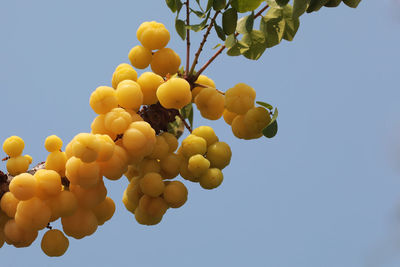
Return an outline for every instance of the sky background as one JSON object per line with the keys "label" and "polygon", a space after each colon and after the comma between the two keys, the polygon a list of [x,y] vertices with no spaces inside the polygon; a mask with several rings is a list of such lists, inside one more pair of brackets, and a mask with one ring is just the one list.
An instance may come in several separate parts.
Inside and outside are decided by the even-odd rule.
{"label": "sky background", "polygon": [[[196,112],[195,125],[212,125],[221,140],[230,143],[233,153],[231,164],[224,171],[224,183],[218,188],[209,192],[188,181],[189,199],[182,208],[168,211],[160,225],[149,227],[139,225],[121,203],[122,193],[128,183],[124,177],[118,181],[107,181],[108,193],[118,206],[115,215],[92,236],[79,240],[71,238],[68,252],[62,258],[48,258],[40,249],[40,236],[31,247],[22,249],[6,246],[0,249],[0,267],[39,266],[185,266],[345,267],[387,267],[400,266],[400,89],[398,84],[400,75],[400,2],[396,0],[363,1],[356,10],[345,6],[302,15],[300,28],[293,42],[283,41],[280,45],[270,49],[256,62],[240,57],[220,56],[205,73],[215,81],[218,89],[225,91],[241,81],[257,89],[257,100],[268,102],[279,108],[279,132],[275,139],[237,140],[224,120],[206,122]],[[110,84],[113,71],[118,64],[128,61],[129,49],[137,44],[136,29],[142,22],[153,20],[164,23],[171,33],[170,47],[179,53],[184,62],[185,45],[174,31],[174,17],[163,1],[100,1],[0,0],[0,90],[1,94],[0,141],[12,135],[22,136],[26,144],[25,153],[30,154],[36,163],[45,160],[44,138],[54,133],[68,143],[76,133],[90,131],[90,124],[95,116],[89,105],[89,96],[96,87]],[[218,43],[214,31],[200,60],[202,65],[213,53],[212,47]],[[198,47],[199,38],[193,37],[193,50]],[[5,163],[0,163],[0,169],[5,170]]]}

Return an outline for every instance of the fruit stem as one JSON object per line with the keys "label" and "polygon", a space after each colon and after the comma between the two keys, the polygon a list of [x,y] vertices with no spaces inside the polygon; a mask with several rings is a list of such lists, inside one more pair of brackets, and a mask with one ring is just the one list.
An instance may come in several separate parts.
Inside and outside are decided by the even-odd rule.
{"label": "fruit stem", "polygon": [[[208,36],[209,35],[211,30],[220,11],[217,11],[214,15],[210,22],[209,26],[208,26],[206,31],[201,42],[199,47],[195,55],[195,57],[191,67],[190,71],[188,75],[189,77],[194,74],[194,70],[198,62],[199,57],[207,40]],[[193,80],[193,81],[197,80],[197,78]],[[195,76],[198,77],[198,75]]]}
{"label": "fruit stem", "polygon": [[184,125],[191,134],[192,132],[192,130],[190,126],[186,121],[184,117],[183,118],[182,114],[179,113],[178,115],[179,117],[182,121]]}
{"label": "fruit stem", "polygon": [[[213,62],[218,55],[222,53],[222,51],[227,47],[224,45],[222,45],[220,49],[206,62],[196,74],[194,78],[194,80],[198,80],[197,79],[202,72]],[[260,16],[261,16],[262,12],[263,12],[269,7],[268,3],[266,6],[261,9],[254,15],[254,19],[255,19]],[[235,37],[239,35],[239,34],[237,31],[235,34]],[[193,71],[189,72],[192,73],[192,72]]]}

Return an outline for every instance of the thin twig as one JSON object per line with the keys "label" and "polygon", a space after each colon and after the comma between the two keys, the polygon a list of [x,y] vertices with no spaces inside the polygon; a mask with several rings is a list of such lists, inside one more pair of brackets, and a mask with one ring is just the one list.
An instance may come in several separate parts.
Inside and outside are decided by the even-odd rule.
{"label": "thin twig", "polygon": [[[196,74],[194,78],[194,80],[198,80],[197,79],[202,72],[214,61],[216,57],[222,53],[222,51],[227,47],[224,45],[222,45],[220,49],[206,62]],[[269,6],[268,4],[264,7],[258,12],[254,15],[254,19],[255,19],[260,16],[261,16],[262,12],[264,12]],[[235,35],[236,36],[238,36],[240,34],[236,32]]]}
{"label": "thin twig", "polygon": [[217,11],[214,15],[210,22],[209,26],[208,26],[206,31],[201,42],[199,47],[195,55],[195,57],[190,70],[189,75],[190,76],[192,75],[196,66],[198,62],[199,57],[207,40],[208,36],[209,35],[211,30],[220,11]]}
{"label": "thin twig", "polygon": [[[187,27],[186,31],[187,50],[186,51],[186,65],[185,74],[185,78],[189,77],[188,76],[190,57],[190,44],[191,46],[190,39],[190,29],[188,28]],[[189,0],[186,0],[186,23],[188,27],[190,25],[190,19],[189,4]]]}
{"label": "thin twig", "polygon": [[182,114],[178,113],[180,114],[178,115],[181,120],[190,133],[192,133],[192,130],[190,126],[186,121],[184,117],[183,118]]}

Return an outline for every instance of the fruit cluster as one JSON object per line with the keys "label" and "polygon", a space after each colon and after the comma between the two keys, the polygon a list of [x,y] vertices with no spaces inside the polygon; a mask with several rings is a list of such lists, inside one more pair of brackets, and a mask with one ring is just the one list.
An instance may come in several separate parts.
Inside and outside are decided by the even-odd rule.
{"label": "fruit cluster", "polygon": [[[216,120],[223,116],[237,138],[251,139],[260,137],[262,129],[272,120],[269,113],[264,107],[255,107],[255,90],[248,85],[238,84],[224,93],[216,89],[214,81],[204,75],[188,77],[179,71],[180,57],[171,49],[166,47],[170,38],[168,30],[161,24],[153,21],[144,23],[137,29],[137,37],[141,45],[133,47],[129,53],[131,64],[121,63],[113,73],[110,86],[100,86],[93,91],[90,97],[89,104],[97,115],[91,123],[91,133],[78,133],[62,150],[63,141],[53,134],[45,139],[45,148],[49,153],[45,163],[38,168],[27,172],[32,159],[28,156],[21,156],[25,145],[21,138],[13,136],[4,141],[3,148],[7,155],[7,171],[13,178],[9,185],[9,191],[1,197],[0,224],[0,245],[6,242],[17,247],[28,247],[37,237],[40,230],[49,228],[42,238],[41,248],[48,256],[62,256],[67,249],[69,241],[65,235],[78,239],[92,234],[114,214],[116,204],[108,197],[103,178],[118,180],[125,174],[129,183],[122,197],[126,209],[133,213],[139,224],[154,225],[159,223],[168,209],[181,207],[188,199],[188,190],[182,182],[174,179],[180,175],[183,179],[200,184],[205,189],[214,189],[224,181],[222,171],[230,162],[232,153],[228,144],[220,141],[212,128],[208,126],[201,126],[193,130],[187,124],[182,110],[194,103],[204,118]],[[184,121],[190,133],[179,145],[177,137],[167,126],[177,121]],[[62,231],[54,229],[48,224],[61,218]],[[151,66],[152,72],[144,72],[139,77],[132,65],[139,70]]]}

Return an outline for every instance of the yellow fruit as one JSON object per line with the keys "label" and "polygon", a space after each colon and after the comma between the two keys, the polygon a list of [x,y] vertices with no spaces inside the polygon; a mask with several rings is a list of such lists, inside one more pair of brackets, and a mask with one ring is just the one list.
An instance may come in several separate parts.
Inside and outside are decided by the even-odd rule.
{"label": "yellow fruit", "polygon": [[127,150],[130,155],[138,157],[144,157],[152,153],[156,142],[156,136],[154,130],[149,123],[142,121],[137,121],[130,124],[129,129],[125,131],[122,140],[123,145]]}
{"label": "yellow fruit", "polygon": [[190,85],[185,79],[179,78],[171,78],[166,82],[159,86],[156,94],[159,101],[162,106],[168,109],[180,109],[182,108],[191,102],[191,96]]}
{"label": "yellow fruit", "polygon": [[6,154],[10,157],[16,157],[22,154],[24,147],[24,143],[23,139],[17,136],[12,136],[8,138],[3,142],[3,149]]}
{"label": "yellow fruit", "polygon": [[169,148],[168,144],[165,139],[162,135],[158,135],[160,136],[156,136],[156,143],[154,147],[153,152],[147,157],[154,159],[160,159],[164,157],[168,154],[169,150]]}
{"label": "yellow fruit", "polygon": [[181,64],[181,60],[178,54],[173,50],[169,48],[163,48],[154,53],[151,64],[151,68],[153,72],[163,77],[164,77],[168,76],[166,74],[173,75],[178,72],[180,64]]}
{"label": "yellow fruit", "polygon": [[199,154],[192,156],[189,158],[188,165],[188,169],[194,176],[199,177],[204,173],[207,171],[210,166],[210,161],[203,156]]}
{"label": "yellow fruit", "polygon": [[249,129],[249,131],[255,134],[255,135],[261,133],[264,128],[270,123],[271,119],[269,112],[265,108],[261,107],[253,107],[245,114],[244,121],[245,126]]}
{"label": "yellow fruit", "polygon": [[70,216],[77,210],[78,206],[78,201],[75,195],[75,194],[68,190],[63,190],[61,193],[54,197],[47,199],[46,204],[50,207],[51,211],[51,216],[50,221],[54,221],[61,217],[65,217]]}
{"label": "yellow fruit", "polygon": [[102,175],[111,180],[117,180],[122,177],[123,174],[127,171],[128,167],[128,155],[125,149],[117,145],[116,145],[114,149],[114,152],[112,156],[108,161],[100,162],[99,163],[100,168]]}
{"label": "yellow fruit", "polygon": [[64,255],[64,254],[67,250],[69,246],[69,241],[60,230],[54,229],[50,230],[48,230],[44,235],[41,242],[41,246],[42,250],[47,256],[54,257],[58,257]]}
{"label": "yellow fruit", "polygon": [[105,86],[99,86],[101,87],[97,87],[95,91],[91,94],[90,99],[90,105],[96,114],[104,114],[108,112],[112,109],[117,107],[118,106],[118,102],[116,96],[115,91],[113,88]]}
{"label": "yellow fruit", "polygon": [[178,141],[176,137],[173,134],[166,132],[162,133],[161,136],[163,136],[169,147],[169,151],[170,153],[175,152],[178,146]]}
{"label": "yellow fruit", "polygon": [[140,41],[143,46],[150,50],[161,49],[167,45],[170,39],[170,35],[169,32],[162,23],[158,23],[154,21],[150,21],[152,22],[145,22],[140,25],[137,31],[136,36],[137,34],[137,39]]}
{"label": "yellow fruit", "polygon": [[70,184],[70,190],[76,197],[80,207],[87,209],[91,209],[98,205],[99,204],[105,199],[107,194],[107,190],[104,184],[103,180],[101,180],[96,186],[88,189],[82,188],[82,187],[78,185]]}
{"label": "yellow fruit", "polygon": [[140,175],[143,176],[150,172],[154,172],[159,173],[161,170],[161,166],[159,161],[155,159],[144,158],[138,165],[138,170]]}
{"label": "yellow fruit", "polygon": [[41,198],[43,199],[51,197],[60,194],[62,189],[61,180],[61,178],[59,174],[55,171],[51,170],[42,169],[37,171],[34,175],[36,179],[37,185],[37,190],[36,195]]}
{"label": "yellow fruit", "polygon": [[42,200],[37,197],[33,197],[28,200],[22,201],[19,202],[17,208],[15,216],[15,220],[18,226],[24,229],[29,230],[40,230],[46,227],[50,220],[51,216],[51,210],[44,200]]}
{"label": "yellow fruit", "polygon": [[24,173],[14,177],[11,181],[9,187],[10,191],[17,199],[22,200],[27,200],[35,196],[36,192],[38,188],[38,184],[37,181],[34,176],[28,173]]}
{"label": "yellow fruit", "polygon": [[62,176],[65,176],[65,166],[67,161],[67,157],[65,152],[57,151],[56,151],[49,153],[49,154],[46,159],[45,166],[45,168],[49,170],[53,170],[59,173],[61,177]]}
{"label": "yellow fruit", "polygon": [[102,225],[107,221],[111,219],[115,211],[115,204],[113,200],[111,198],[107,197],[104,200],[94,208],[93,209],[94,214],[95,214],[99,225]]}
{"label": "yellow fruit", "polygon": [[224,142],[216,142],[208,147],[206,156],[209,161],[210,161],[211,165],[211,167],[221,169],[225,168],[230,162],[232,154],[231,150],[228,144]]}
{"label": "yellow fruit", "polygon": [[85,188],[90,188],[95,186],[99,183],[101,176],[99,164],[96,162],[86,163],[82,162],[79,158],[71,157],[66,164],[66,176],[70,182],[74,184],[79,185]]}
{"label": "yellow fruit", "polygon": [[113,74],[112,79],[112,86],[115,90],[116,89],[119,83],[125,80],[129,80],[136,81],[137,79],[137,73],[130,65],[124,66],[120,68],[117,68]]}
{"label": "yellow fruit", "polygon": [[238,114],[237,114],[233,112],[228,111],[230,110],[225,109],[223,113],[223,117],[225,122],[229,125],[231,125],[233,120]]}
{"label": "yellow fruit", "polygon": [[192,132],[193,135],[203,138],[205,141],[206,139],[207,146],[209,146],[219,141],[219,140],[214,131],[210,126],[200,126],[195,129]]}
{"label": "yellow fruit", "polygon": [[1,210],[9,217],[12,218],[14,218],[16,212],[17,206],[20,201],[10,192],[6,192],[2,197],[0,203]]}
{"label": "yellow fruit", "polygon": [[150,215],[144,210],[143,210],[138,207],[138,208],[135,209],[135,218],[139,224],[146,225],[155,225],[161,222],[162,218],[162,216],[154,217]]}
{"label": "yellow fruit", "polygon": [[151,172],[146,174],[143,178],[141,178],[139,182],[141,191],[146,195],[150,196],[151,197],[157,197],[161,195],[164,191],[164,183],[160,174],[153,172]]}
{"label": "yellow fruit", "polygon": [[27,230],[20,227],[16,224],[15,220],[12,219],[7,222],[4,227],[4,233],[6,241],[16,247],[27,247],[31,245],[36,238],[38,234],[38,231],[32,230]]}
{"label": "yellow fruit", "polygon": [[251,87],[243,83],[239,83],[232,88],[228,89],[225,94],[225,105],[226,109],[232,112],[243,115],[250,109],[254,106],[254,102],[255,100],[256,94],[255,90]]}
{"label": "yellow fruit", "polygon": [[97,230],[98,226],[97,219],[93,211],[80,208],[72,215],[67,217],[62,217],[61,221],[63,228],[65,234],[74,238],[79,239],[92,234]]}
{"label": "yellow fruit", "polygon": [[24,156],[19,155],[21,156],[12,157],[7,160],[6,167],[9,174],[13,176],[20,174],[21,174],[27,171],[29,167],[29,159]]}
{"label": "yellow fruit", "polygon": [[233,133],[237,138],[249,140],[247,139],[253,139],[258,138],[262,136],[262,133],[260,132],[251,132],[249,128],[246,125],[244,121],[245,117],[244,115],[237,115],[232,122],[232,131]]}
{"label": "yellow fruit", "polygon": [[197,84],[199,84],[199,86],[194,87],[192,90],[192,99],[194,102],[195,97],[202,91],[202,89],[209,87],[214,88],[216,88],[215,84],[213,80],[204,75],[200,75],[196,81],[194,82]]}
{"label": "yellow fruit", "polygon": [[143,211],[150,216],[154,218],[158,218],[163,216],[169,207],[165,200],[161,197],[151,197],[147,195],[143,195],[140,200],[139,203],[138,209],[142,210]]}
{"label": "yellow fruit", "polygon": [[181,156],[174,153],[169,153],[168,155],[160,160],[161,169],[162,173],[162,177],[165,179],[171,179],[175,177],[179,174],[181,164],[182,164],[183,159]]}
{"label": "yellow fruit", "polygon": [[187,197],[188,193],[187,189],[183,183],[179,181],[171,181],[165,188],[163,195],[164,199],[171,208],[178,208],[182,206],[187,201]]}
{"label": "yellow fruit", "polygon": [[180,167],[180,173],[181,177],[185,179],[186,180],[193,182],[198,182],[198,177],[195,176],[188,168],[188,162],[183,162]]}
{"label": "yellow fruit", "polygon": [[140,75],[137,81],[138,85],[139,84],[143,94],[143,104],[145,105],[149,105],[157,103],[157,98],[156,93],[157,89],[160,85],[164,83],[164,79],[160,76],[152,72],[144,72],[144,73]]}
{"label": "yellow fruit", "polygon": [[115,148],[115,144],[113,140],[107,135],[96,135],[96,136],[101,143],[101,147],[98,153],[97,161],[100,162],[108,161],[112,156],[114,152]]}
{"label": "yellow fruit", "polygon": [[152,54],[151,50],[139,45],[137,45],[131,49],[128,56],[132,65],[136,68],[139,69],[143,69],[147,68],[150,64],[152,59]]}
{"label": "yellow fruit", "polygon": [[[131,115],[122,108],[115,108],[106,114],[104,124],[105,128],[115,134],[121,134],[126,130],[127,130],[129,126],[132,121],[132,119]],[[123,83],[126,81],[122,82]]]}
{"label": "yellow fruit", "polygon": [[224,96],[215,89],[213,88],[203,88],[200,93],[196,96],[195,101],[196,105],[200,112],[202,117],[212,120],[216,120],[220,118],[222,116],[224,109],[225,104],[225,100]]}
{"label": "yellow fruit", "polygon": [[50,135],[52,136],[48,136],[45,140],[45,149],[49,152],[53,152],[61,150],[63,143],[61,139],[58,136],[54,135]]}
{"label": "yellow fruit", "polygon": [[216,168],[209,168],[199,179],[200,185],[205,189],[213,189],[217,187],[222,183],[223,179],[223,175],[220,169]]}
{"label": "yellow fruit", "polygon": [[[100,115],[98,115],[93,121],[91,125],[91,133],[94,134],[105,134],[109,136],[114,141],[117,135],[114,133],[113,133],[105,128],[105,119],[106,115],[104,114]],[[67,151],[67,146],[66,148],[66,153]]]}
{"label": "yellow fruit", "polygon": [[138,111],[143,102],[143,94],[141,88],[141,86],[137,82],[130,80],[125,80],[121,82],[117,85],[116,91],[116,95],[118,102],[119,106],[120,106],[126,109],[132,109]]}
{"label": "yellow fruit", "polygon": [[197,136],[193,134],[189,134],[182,142],[181,147],[183,155],[187,157],[188,158],[194,155],[198,154],[203,155],[206,153],[207,149],[207,142],[204,138]]}

